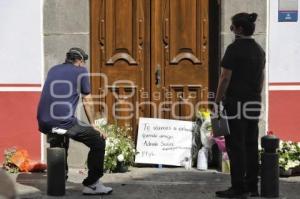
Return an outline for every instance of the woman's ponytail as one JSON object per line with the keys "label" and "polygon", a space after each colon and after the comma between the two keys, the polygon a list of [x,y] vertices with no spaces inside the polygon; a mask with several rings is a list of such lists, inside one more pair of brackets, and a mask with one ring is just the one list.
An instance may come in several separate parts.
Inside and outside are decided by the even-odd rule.
{"label": "woman's ponytail", "polygon": [[249,22],[255,23],[254,22],[256,21],[258,15],[256,14],[258,13],[252,13],[251,15],[250,13],[248,18]]}

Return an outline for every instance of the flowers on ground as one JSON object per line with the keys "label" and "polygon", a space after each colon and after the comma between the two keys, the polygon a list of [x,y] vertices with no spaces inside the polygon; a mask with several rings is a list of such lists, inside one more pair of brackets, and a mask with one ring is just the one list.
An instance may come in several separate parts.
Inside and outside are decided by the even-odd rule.
{"label": "flowers on ground", "polygon": [[3,168],[11,173],[26,172],[40,172],[45,170],[47,166],[44,164],[40,162],[30,160],[29,157],[27,150],[24,149],[10,148],[6,150],[5,150],[4,154],[5,158],[3,165]]}
{"label": "flowers on ground", "polygon": [[124,161],[124,157],[123,154],[121,154],[117,156],[117,160],[120,162],[123,162]]}
{"label": "flowers on ground", "polygon": [[300,166],[300,143],[293,142],[289,141],[283,142],[285,141],[280,141],[279,154],[279,164],[283,169],[287,171],[287,170]]}
{"label": "flowers on ground", "polygon": [[117,162],[123,162],[125,166],[130,166],[134,163],[134,159],[136,152],[134,148],[134,143],[130,136],[128,136],[128,134],[131,130],[131,128],[121,127],[115,125],[101,124],[103,125],[98,125],[99,130],[107,134],[108,136],[106,140],[106,146],[104,164],[104,169],[110,172],[115,171],[117,167]]}
{"label": "flowers on ground", "polygon": [[4,169],[11,173],[17,173],[19,172],[19,168],[12,162],[12,158],[16,152],[18,150],[15,148],[9,148],[4,151],[4,158],[3,169]]}

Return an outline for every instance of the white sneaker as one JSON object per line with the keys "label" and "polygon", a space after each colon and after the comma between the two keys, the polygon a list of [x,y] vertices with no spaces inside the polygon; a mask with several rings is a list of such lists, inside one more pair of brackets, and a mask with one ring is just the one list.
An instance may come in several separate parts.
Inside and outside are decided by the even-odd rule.
{"label": "white sneaker", "polygon": [[111,193],[112,193],[113,189],[110,187],[108,187],[104,186],[102,182],[100,181],[98,181],[92,185],[88,186],[84,186],[83,191],[82,190],[83,195],[107,195]]}

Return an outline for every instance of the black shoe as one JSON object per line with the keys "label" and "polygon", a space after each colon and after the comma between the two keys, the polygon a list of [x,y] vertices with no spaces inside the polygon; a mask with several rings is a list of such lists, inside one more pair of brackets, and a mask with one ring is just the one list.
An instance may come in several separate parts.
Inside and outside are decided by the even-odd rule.
{"label": "black shoe", "polygon": [[228,189],[224,191],[218,191],[216,192],[216,196],[222,198],[240,198],[244,199],[247,198],[247,194],[246,194],[241,191],[236,190],[231,187],[231,188]]}

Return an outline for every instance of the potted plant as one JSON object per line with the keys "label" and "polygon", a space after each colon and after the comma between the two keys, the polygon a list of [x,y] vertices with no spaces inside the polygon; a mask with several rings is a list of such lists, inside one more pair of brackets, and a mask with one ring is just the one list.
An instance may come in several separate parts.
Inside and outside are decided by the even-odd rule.
{"label": "potted plant", "polygon": [[106,140],[106,146],[104,162],[104,169],[108,172],[125,172],[127,171],[129,166],[133,165],[136,152],[135,148],[134,147],[134,143],[130,136],[128,136],[128,132],[130,132],[132,128],[126,127],[120,127],[116,125],[112,124],[110,124],[96,123],[99,130],[107,134],[108,136]]}
{"label": "potted plant", "polygon": [[280,175],[283,177],[287,177],[292,175],[293,171],[293,169],[300,166],[300,144],[295,142],[287,141],[282,141],[280,142],[279,153],[279,157]]}

